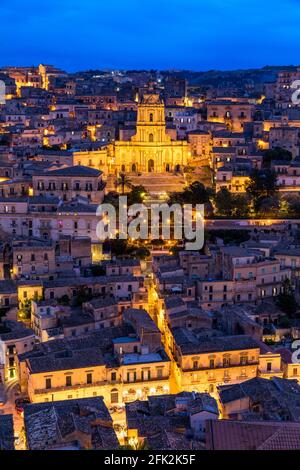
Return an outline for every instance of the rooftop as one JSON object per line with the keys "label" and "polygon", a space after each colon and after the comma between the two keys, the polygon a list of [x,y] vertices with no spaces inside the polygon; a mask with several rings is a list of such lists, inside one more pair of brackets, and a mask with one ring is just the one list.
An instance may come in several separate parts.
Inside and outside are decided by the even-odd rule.
{"label": "rooftop", "polygon": [[300,434],[300,424],[290,423],[268,422],[250,422],[226,420],[208,420],[206,427],[206,446],[207,450],[267,450],[299,450]]}
{"label": "rooftop", "polygon": [[118,440],[114,431],[112,421],[109,413],[101,397],[67,400],[48,403],[43,403],[26,405],[24,411],[24,420],[28,446],[30,450],[40,450],[64,448],[69,445],[73,448],[96,449],[117,449],[119,446]]}
{"label": "rooftop", "polygon": [[228,336],[222,336],[207,338],[197,337],[195,333],[185,328],[180,327],[176,327],[172,329],[175,342],[180,349],[183,355],[207,353],[212,352],[219,352],[255,349],[259,349],[259,346],[257,342],[249,336],[244,335]]}
{"label": "rooftop", "polygon": [[76,166],[68,167],[60,169],[48,171],[47,172],[39,173],[39,176],[52,176],[50,177],[58,176],[85,177],[97,177],[101,175],[102,171],[92,168],[79,165]]}
{"label": "rooftop", "polygon": [[14,428],[13,415],[0,415],[0,450],[15,450],[14,443]]}

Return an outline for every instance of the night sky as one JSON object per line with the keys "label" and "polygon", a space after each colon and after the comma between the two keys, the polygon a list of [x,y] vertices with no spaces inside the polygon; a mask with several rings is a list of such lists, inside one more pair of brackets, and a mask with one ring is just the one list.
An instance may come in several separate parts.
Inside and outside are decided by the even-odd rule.
{"label": "night sky", "polygon": [[42,1],[38,0],[0,0],[0,32],[1,44],[0,65],[37,65],[42,62],[54,65],[70,71],[102,68],[127,69],[139,68],[208,70],[213,69],[230,69],[259,67],[267,65],[298,65],[300,61],[300,0],[148,0],[62,0]]}

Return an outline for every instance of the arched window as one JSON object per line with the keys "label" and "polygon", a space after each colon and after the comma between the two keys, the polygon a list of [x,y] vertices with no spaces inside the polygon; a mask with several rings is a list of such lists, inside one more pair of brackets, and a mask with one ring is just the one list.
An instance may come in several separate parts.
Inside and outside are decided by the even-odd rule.
{"label": "arched window", "polygon": [[137,171],[136,166],[136,164],[132,164],[132,172],[136,172]]}
{"label": "arched window", "polygon": [[149,117],[149,121],[152,122],[153,122],[154,118],[153,117],[153,113],[150,113]]}
{"label": "arched window", "polygon": [[118,391],[117,389],[112,389],[111,392],[111,404],[115,403],[114,404],[119,402]]}
{"label": "arched window", "polygon": [[124,172],[125,172],[125,165],[122,165],[121,167],[121,171]]}
{"label": "arched window", "polygon": [[152,133],[150,133],[149,136],[149,142],[153,142],[154,141],[154,137]]}

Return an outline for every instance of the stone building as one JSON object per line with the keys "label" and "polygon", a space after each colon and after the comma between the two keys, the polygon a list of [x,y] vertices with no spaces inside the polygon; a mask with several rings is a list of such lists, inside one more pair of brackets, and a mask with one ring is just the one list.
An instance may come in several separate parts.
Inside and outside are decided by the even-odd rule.
{"label": "stone building", "polygon": [[116,141],[113,146],[112,151],[114,155],[115,163],[115,169],[117,173],[123,172],[132,173],[162,173],[182,170],[187,163],[189,154],[189,149],[187,141],[172,141],[170,136],[166,133],[165,110],[164,104],[159,94],[148,92],[143,97],[138,107],[138,112],[136,134],[132,137],[130,141]]}

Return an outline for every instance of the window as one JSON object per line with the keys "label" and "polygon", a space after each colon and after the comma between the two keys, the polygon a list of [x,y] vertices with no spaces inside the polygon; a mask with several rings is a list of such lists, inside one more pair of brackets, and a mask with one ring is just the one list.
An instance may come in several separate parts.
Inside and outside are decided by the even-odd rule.
{"label": "window", "polygon": [[246,365],[248,362],[248,357],[246,356],[241,356],[240,359],[240,364],[242,365]]}
{"label": "window", "polygon": [[267,370],[268,372],[272,371],[272,364],[273,363],[269,362],[267,364]]}
{"label": "window", "polygon": [[72,386],[72,376],[66,376],[66,386],[68,387]]}
{"label": "window", "polygon": [[146,370],[142,370],[141,377],[143,381],[150,380],[151,378],[151,373],[150,369]]}
{"label": "window", "polygon": [[127,372],[127,382],[135,382],[136,380],[136,373],[135,371],[133,372]]}
{"label": "window", "polygon": [[116,372],[112,372],[111,375],[111,381],[114,381],[112,382],[116,381],[117,377],[117,376]]}
{"label": "window", "polygon": [[223,360],[223,367],[227,367],[230,366],[230,358],[228,357],[224,357]]}
{"label": "window", "polygon": [[87,373],[87,384],[92,384],[93,383],[92,374],[93,373]]}
{"label": "window", "polygon": [[293,370],[293,376],[297,376],[298,374],[298,370],[299,369],[295,368]]}
{"label": "window", "polygon": [[48,389],[51,389],[52,387],[51,378],[46,378],[46,387],[44,388]]}
{"label": "window", "polygon": [[118,390],[116,389],[112,389],[111,392],[111,403],[114,404],[112,403],[117,403],[119,402],[118,397]]}
{"label": "window", "polygon": [[154,137],[152,133],[150,133],[149,136],[149,141],[150,143],[154,142]]}
{"label": "window", "polygon": [[163,377],[163,370],[164,369],[161,368],[157,369],[157,377],[158,379],[162,379]]}
{"label": "window", "polygon": [[150,113],[149,117],[149,121],[152,122],[153,122],[154,118],[153,120],[153,113]]}
{"label": "window", "polygon": [[214,368],[214,359],[210,359],[210,363],[209,367],[212,368]]}
{"label": "window", "polygon": [[196,360],[197,361],[193,361],[193,369],[198,369],[198,361]]}

